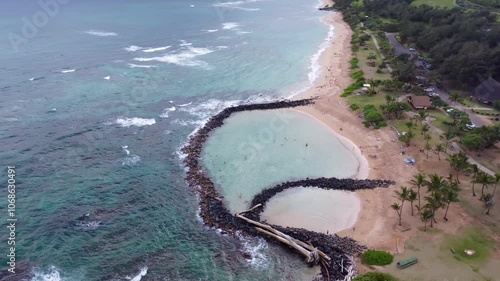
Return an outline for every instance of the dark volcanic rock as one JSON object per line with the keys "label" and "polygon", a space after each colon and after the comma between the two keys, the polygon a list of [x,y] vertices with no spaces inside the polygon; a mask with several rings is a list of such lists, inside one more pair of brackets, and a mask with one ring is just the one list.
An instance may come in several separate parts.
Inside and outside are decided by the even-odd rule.
{"label": "dark volcanic rock", "polygon": [[[187,155],[184,162],[188,169],[186,179],[189,185],[200,193],[200,202],[201,216],[205,224],[228,231],[240,230],[248,235],[261,236],[253,226],[231,214],[225,206],[214,184],[205,172],[200,162],[200,158],[203,146],[211,131],[223,125],[225,119],[235,112],[254,110],[267,110],[305,106],[313,103],[313,98],[293,101],[281,101],[270,103],[241,105],[227,108],[209,119],[207,123],[192,136],[182,150]],[[353,239],[340,237],[336,235],[327,235],[298,228],[287,228],[279,226],[272,226],[276,229],[299,240],[310,243],[328,255],[332,259],[328,268],[322,267],[322,274],[325,281],[329,275],[330,280],[343,280],[346,272],[342,272],[340,264],[346,255],[355,255],[364,251],[365,247],[359,244]],[[325,178],[307,179],[283,183],[265,190],[255,196],[252,202],[252,206],[258,204],[265,204],[271,197],[288,188],[300,186],[313,186],[326,189],[352,190],[389,186],[393,181],[375,180],[364,180]],[[246,216],[256,221],[260,221],[259,215],[263,208],[257,208],[256,210],[246,213]],[[269,242],[278,243],[276,240],[265,237]]]}

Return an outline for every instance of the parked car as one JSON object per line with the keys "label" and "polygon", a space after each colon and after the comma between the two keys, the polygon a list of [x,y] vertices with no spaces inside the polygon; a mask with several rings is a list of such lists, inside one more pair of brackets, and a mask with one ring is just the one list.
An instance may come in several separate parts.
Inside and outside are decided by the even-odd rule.
{"label": "parked car", "polygon": [[416,50],[413,48],[409,48],[409,51],[414,52]]}

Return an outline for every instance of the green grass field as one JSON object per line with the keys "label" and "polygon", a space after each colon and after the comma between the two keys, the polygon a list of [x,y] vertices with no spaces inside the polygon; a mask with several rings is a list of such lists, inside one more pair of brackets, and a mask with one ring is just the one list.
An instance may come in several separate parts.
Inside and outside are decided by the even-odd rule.
{"label": "green grass field", "polygon": [[414,6],[419,6],[425,4],[431,6],[438,7],[436,6],[441,6],[441,7],[450,9],[454,7],[454,1],[452,0],[416,0],[412,2],[413,7]]}
{"label": "green grass field", "polygon": [[[363,70],[366,79],[386,80],[391,78],[390,74],[388,70],[384,68],[380,74],[376,72],[378,64],[382,63],[382,60],[371,38],[366,43],[367,50],[361,47],[358,51],[355,52],[355,56],[357,57],[359,61],[358,66]],[[368,57],[371,53],[376,56],[376,66],[372,67],[368,65]]]}

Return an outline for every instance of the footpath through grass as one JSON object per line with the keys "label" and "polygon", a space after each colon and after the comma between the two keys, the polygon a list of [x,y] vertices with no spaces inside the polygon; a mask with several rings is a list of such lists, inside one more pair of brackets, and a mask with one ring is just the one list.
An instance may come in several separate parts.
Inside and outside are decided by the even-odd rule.
{"label": "footpath through grass", "polygon": [[424,4],[435,7],[439,6],[441,7],[450,9],[454,7],[454,1],[452,0],[416,0],[412,2],[413,7],[414,6],[419,6]]}

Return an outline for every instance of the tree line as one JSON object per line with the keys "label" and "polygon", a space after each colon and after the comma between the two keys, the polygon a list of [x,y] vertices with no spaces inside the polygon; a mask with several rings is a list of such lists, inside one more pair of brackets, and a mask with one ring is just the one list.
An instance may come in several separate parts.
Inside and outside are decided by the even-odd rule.
{"label": "tree line", "polygon": [[429,57],[433,70],[443,79],[451,80],[465,87],[473,87],[478,85],[481,79],[489,77],[500,81],[500,25],[496,20],[496,16],[488,11],[467,11],[458,7],[451,9],[443,9],[422,5],[417,7],[411,6],[411,0],[379,0],[375,1],[365,0],[337,0],[334,7],[342,11],[346,22],[354,26],[362,22],[369,28],[375,30],[383,30],[389,32],[399,32],[401,40],[407,43],[414,43],[419,51],[423,52]]}

